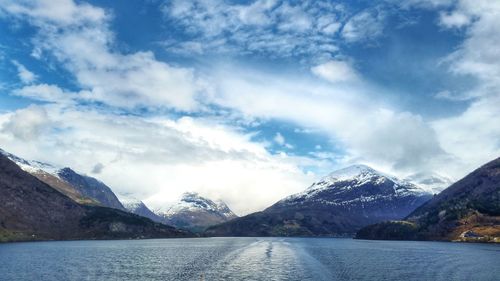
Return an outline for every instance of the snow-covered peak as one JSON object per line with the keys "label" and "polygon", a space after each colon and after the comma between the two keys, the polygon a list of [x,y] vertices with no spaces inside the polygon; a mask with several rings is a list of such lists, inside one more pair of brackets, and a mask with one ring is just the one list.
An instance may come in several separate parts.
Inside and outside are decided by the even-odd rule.
{"label": "snow-covered peak", "polygon": [[130,195],[119,194],[118,197],[119,200],[126,209],[132,212],[144,206],[144,203],[140,200]]}
{"label": "snow-covered peak", "polygon": [[196,192],[186,192],[181,195],[181,201],[201,200],[207,200],[207,199],[201,196]]}
{"label": "snow-covered peak", "polygon": [[233,218],[237,217],[237,215],[233,213],[233,212],[227,205],[224,201],[220,200],[216,200],[215,203],[216,203],[218,207],[217,208],[219,212],[225,216],[225,217],[230,219]]}
{"label": "snow-covered peak", "polygon": [[395,177],[385,174],[365,165],[353,165],[330,173],[329,175],[314,183],[307,189],[302,192],[290,196],[282,200],[282,202],[288,202],[303,198],[301,199],[313,198],[327,190],[334,190],[337,192],[345,193],[358,188],[365,188],[371,186],[391,186],[393,191],[391,193],[399,196],[418,195],[416,196],[428,194],[429,193],[412,183],[405,180],[401,180]]}
{"label": "snow-covered peak", "polygon": [[171,205],[164,208],[160,208],[157,212],[164,215],[169,216],[177,214],[183,212],[193,212],[206,211],[210,212],[217,213],[225,217],[231,218],[235,216],[225,203],[219,200],[215,202],[209,199],[202,196],[195,192],[185,192],[181,197],[179,201]]}
{"label": "snow-covered peak", "polygon": [[386,175],[368,166],[364,165],[353,165],[335,171],[331,173],[317,182],[313,183],[309,188],[309,190],[322,189],[332,186],[336,183],[349,181],[354,183],[358,186],[371,181],[376,183],[380,183],[386,180],[391,180],[397,183],[403,184],[399,179]]}
{"label": "snow-covered peak", "polygon": [[203,197],[198,194],[199,193],[193,192],[187,192],[183,193],[179,201],[175,203],[167,209],[166,209],[164,213],[167,214],[177,213],[181,211],[196,211],[200,210],[213,211],[217,211],[217,204],[211,200]]}
{"label": "snow-covered peak", "polygon": [[334,179],[338,181],[345,180],[349,180],[363,175],[378,174],[382,174],[368,166],[359,164],[361,165],[356,165],[348,166],[348,167],[337,170],[331,173],[326,177],[323,179]]}
{"label": "snow-covered peak", "polygon": [[182,194],[180,201],[195,208],[199,208],[209,210],[216,210],[217,204],[213,201],[207,198],[200,196],[198,193],[194,192],[187,192]]}
{"label": "snow-covered peak", "polygon": [[8,158],[12,161],[16,163],[20,168],[27,172],[31,173],[44,172],[48,173],[57,177],[57,173],[61,168],[50,164],[38,161],[32,160],[27,160],[5,151],[1,149],[0,148],[0,153]]}

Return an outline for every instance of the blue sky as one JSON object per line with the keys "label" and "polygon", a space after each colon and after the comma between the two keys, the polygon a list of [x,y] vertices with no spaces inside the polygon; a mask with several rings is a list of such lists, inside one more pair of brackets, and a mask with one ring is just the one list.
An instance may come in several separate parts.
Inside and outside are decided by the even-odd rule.
{"label": "blue sky", "polygon": [[[499,4],[494,1],[441,0],[371,1],[227,1],[217,0],[165,1],[16,1],[0,0],[0,147],[24,157],[72,167],[102,179],[119,192],[129,193],[158,207],[186,191],[197,191],[210,197],[225,199],[239,214],[257,210],[287,195],[305,188],[313,181],[337,168],[356,163],[363,163],[402,177],[415,173],[438,174],[457,179],[479,165],[498,156],[500,151],[499,100],[500,55],[494,47],[500,42]],[[249,203],[241,197],[253,199]]]}

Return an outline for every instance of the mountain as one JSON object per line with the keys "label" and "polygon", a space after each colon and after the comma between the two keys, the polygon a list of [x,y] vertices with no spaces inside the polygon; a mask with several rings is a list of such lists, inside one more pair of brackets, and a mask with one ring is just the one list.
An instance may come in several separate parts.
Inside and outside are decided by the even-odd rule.
{"label": "mountain", "polygon": [[119,200],[127,211],[134,214],[148,218],[156,222],[162,223],[166,223],[164,219],[153,212],[140,200],[133,198],[129,196],[120,196]]}
{"label": "mountain", "polygon": [[500,242],[500,157],[484,165],[449,187],[437,195],[431,200],[414,211],[402,221],[391,221],[368,226],[360,230],[356,237],[362,239],[420,240],[446,240]]}
{"label": "mountain", "polygon": [[5,156],[17,164],[20,168],[36,177],[40,180],[46,183],[75,201],[82,204],[90,204],[96,205],[100,203],[97,200],[87,197],[81,194],[81,193],[68,183],[60,179],[57,174],[58,168],[52,165],[45,163],[37,161],[31,161],[23,159],[15,155],[0,149],[0,154]]}
{"label": "mountain", "polygon": [[91,205],[99,205],[124,210],[125,209],[111,189],[103,183],[96,179],[91,177],[82,175],[75,172],[69,168],[61,168],[45,163],[37,161],[32,161],[24,159],[0,149],[0,153],[16,163],[20,168],[61,192],[75,201],[79,203]]}
{"label": "mountain", "polygon": [[68,183],[84,196],[95,199],[103,206],[118,209],[125,211],[126,210],[117,197],[109,187],[102,182],[92,177],[87,176],[79,174],[69,168],[64,168],[57,171],[57,176],[61,179]]}
{"label": "mountain", "polygon": [[189,192],[183,194],[180,200],[174,204],[163,209],[158,210],[156,213],[163,218],[165,223],[184,229],[187,229],[194,232],[200,232],[210,226],[228,221],[237,217],[224,202],[220,201],[215,202],[209,199],[205,198],[194,192]]}
{"label": "mountain", "polygon": [[405,178],[404,180],[411,182],[416,184],[423,189],[431,193],[436,194],[440,192],[448,187],[453,184],[453,180],[447,177],[434,173],[416,173]]}
{"label": "mountain", "polygon": [[280,201],[263,211],[232,220],[207,229],[206,235],[211,236],[351,236],[364,226],[385,220],[403,218],[433,196],[429,193],[424,191],[413,184],[384,174],[364,165],[355,165],[334,172],[317,182],[304,191],[286,198]]}
{"label": "mountain", "polygon": [[53,240],[78,239],[119,239],[142,238],[179,237],[189,236],[188,232],[178,230],[172,227],[157,223],[145,218],[115,209],[96,206],[89,206],[78,204],[70,198],[22,169],[4,155],[0,153],[0,197],[2,201],[0,205],[0,241]]}

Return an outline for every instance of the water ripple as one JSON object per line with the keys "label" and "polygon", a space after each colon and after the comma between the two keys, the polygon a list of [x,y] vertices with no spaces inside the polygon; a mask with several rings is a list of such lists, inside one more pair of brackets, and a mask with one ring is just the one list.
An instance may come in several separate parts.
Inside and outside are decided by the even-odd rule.
{"label": "water ripple", "polygon": [[122,281],[141,280],[173,280],[177,281],[198,280],[312,280],[316,281],[331,280],[497,280],[500,275],[500,248],[496,245],[445,243],[431,242],[412,242],[368,241],[343,239],[284,238],[212,238],[208,239],[180,239],[125,241],[88,241],[0,244],[0,280],[16,281],[21,280],[118,280]]}

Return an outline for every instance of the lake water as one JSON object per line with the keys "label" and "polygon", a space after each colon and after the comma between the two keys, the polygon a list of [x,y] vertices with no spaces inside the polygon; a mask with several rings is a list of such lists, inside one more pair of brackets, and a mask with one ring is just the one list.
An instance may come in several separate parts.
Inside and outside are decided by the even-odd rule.
{"label": "lake water", "polygon": [[500,280],[500,245],[423,242],[368,241],[347,239],[324,238],[201,238],[196,239],[135,240],[131,241],[79,241],[0,244],[0,280],[163,280],[342,280]]}

